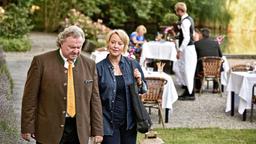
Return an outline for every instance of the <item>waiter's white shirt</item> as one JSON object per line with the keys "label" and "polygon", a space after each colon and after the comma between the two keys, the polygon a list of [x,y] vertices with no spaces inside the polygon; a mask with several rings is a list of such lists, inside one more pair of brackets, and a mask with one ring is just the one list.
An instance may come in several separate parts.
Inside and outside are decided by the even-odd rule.
{"label": "waiter's white shirt", "polygon": [[189,15],[188,14],[184,14],[181,18],[181,23],[182,21],[181,26],[181,28],[183,35],[184,38],[180,46],[179,45],[179,50],[182,51],[186,48],[190,40],[190,31],[191,21],[190,23],[189,19],[183,19],[185,18]]}
{"label": "waiter's white shirt", "polygon": [[181,62],[181,66],[182,64],[181,70],[180,70],[182,78],[183,78],[182,83],[188,87],[189,93],[192,93],[194,85],[194,78],[197,62],[197,56],[196,52],[195,47],[194,45],[188,45],[190,40],[190,29],[191,23],[189,19],[183,19],[185,18],[189,15],[188,14],[184,14],[181,18],[181,29],[183,34],[183,38],[184,38],[180,46],[179,45],[179,50],[182,51]]}

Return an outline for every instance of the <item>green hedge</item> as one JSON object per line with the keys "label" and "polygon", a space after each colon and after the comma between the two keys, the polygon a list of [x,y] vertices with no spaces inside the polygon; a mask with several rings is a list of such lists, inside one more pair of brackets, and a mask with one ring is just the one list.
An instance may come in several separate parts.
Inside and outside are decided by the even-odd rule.
{"label": "green hedge", "polygon": [[5,12],[2,21],[0,21],[0,35],[1,37],[12,38],[22,38],[28,33],[29,33],[33,26],[29,23],[31,23],[31,21],[29,17],[29,12],[27,8],[25,7],[18,6],[14,4],[10,4],[5,8]]}
{"label": "green hedge", "polygon": [[4,51],[15,51],[19,52],[28,51],[31,49],[31,44],[28,38],[27,37],[19,38],[1,38],[0,36],[0,44],[2,47]]}

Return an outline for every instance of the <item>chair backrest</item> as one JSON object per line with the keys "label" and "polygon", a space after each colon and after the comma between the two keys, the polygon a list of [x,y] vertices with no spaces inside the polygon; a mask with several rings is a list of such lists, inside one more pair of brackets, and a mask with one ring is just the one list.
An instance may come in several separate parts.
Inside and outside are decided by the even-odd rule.
{"label": "chair backrest", "polygon": [[231,70],[234,71],[252,71],[253,70],[253,66],[244,64],[240,64],[232,66]]}
{"label": "chair backrest", "polygon": [[145,95],[143,95],[142,101],[160,101],[162,98],[163,90],[164,86],[167,82],[168,81],[163,78],[157,77],[146,77],[145,80],[147,81],[148,89],[148,90]]}
{"label": "chair backrest", "polygon": [[224,62],[222,58],[220,57],[210,56],[206,56],[208,57],[203,57],[198,60],[200,61],[201,59],[202,63],[203,71],[203,75],[206,77],[215,77],[219,78],[220,77],[221,67],[223,62]]}
{"label": "chair backrest", "polygon": [[252,88],[252,103],[256,104],[256,83],[255,83]]}

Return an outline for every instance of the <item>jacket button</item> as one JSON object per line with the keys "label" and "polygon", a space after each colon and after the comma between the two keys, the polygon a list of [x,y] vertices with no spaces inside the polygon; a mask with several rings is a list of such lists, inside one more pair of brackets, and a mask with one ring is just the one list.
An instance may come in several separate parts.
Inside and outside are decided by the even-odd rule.
{"label": "jacket button", "polygon": [[112,100],[112,103],[114,103],[114,100]]}
{"label": "jacket button", "polygon": [[62,85],[67,86],[67,83],[66,82]]}
{"label": "jacket button", "polygon": [[67,70],[65,70],[64,73],[67,73]]}
{"label": "jacket button", "polygon": [[62,111],[63,114],[66,114],[66,111]]}
{"label": "jacket button", "polygon": [[64,97],[62,98],[65,100],[68,98]]}
{"label": "jacket button", "polygon": [[63,126],[65,125],[60,125],[61,128],[65,127]]}

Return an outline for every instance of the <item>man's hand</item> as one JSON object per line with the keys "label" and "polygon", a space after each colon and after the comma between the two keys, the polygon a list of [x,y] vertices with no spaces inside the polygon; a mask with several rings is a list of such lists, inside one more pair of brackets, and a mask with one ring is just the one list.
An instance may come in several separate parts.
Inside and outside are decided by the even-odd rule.
{"label": "man's hand", "polygon": [[35,135],[30,133],[22,133],[21,135],[24,140],[29,141],[32,139],[30,138],[34,138],[35,140]]}
{"label": "man's hand", "polygon": [[103,141],[103,137],[101,136],[95,136],[94,139],[94,143],[97,144],[102,142]]}

